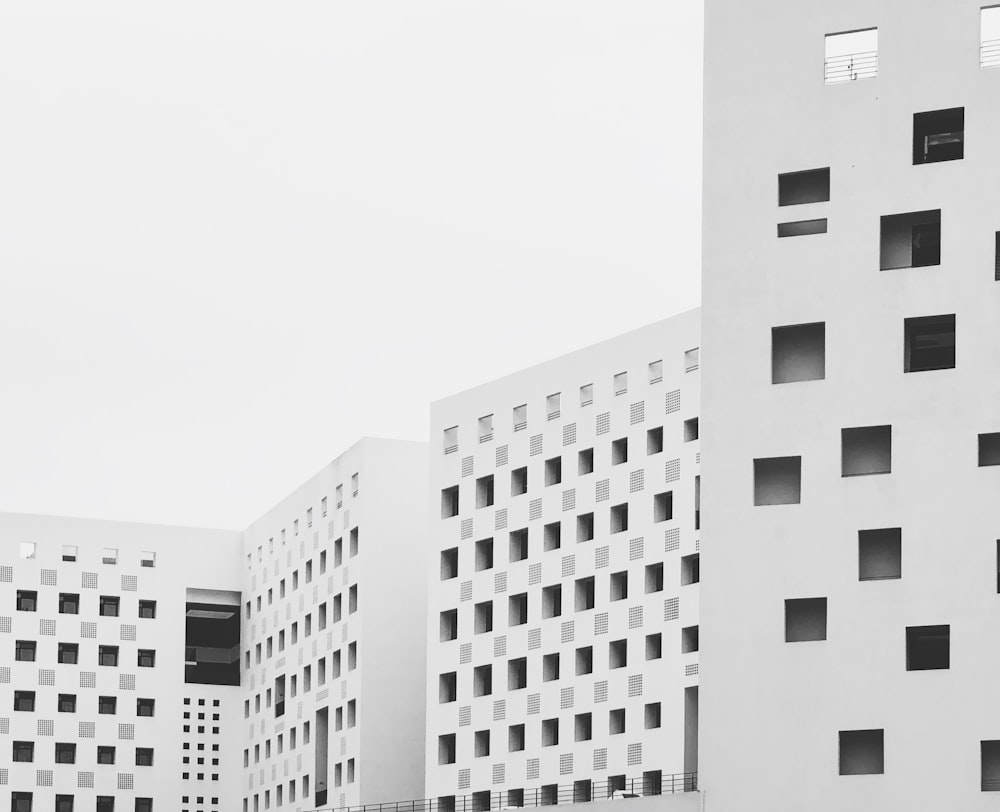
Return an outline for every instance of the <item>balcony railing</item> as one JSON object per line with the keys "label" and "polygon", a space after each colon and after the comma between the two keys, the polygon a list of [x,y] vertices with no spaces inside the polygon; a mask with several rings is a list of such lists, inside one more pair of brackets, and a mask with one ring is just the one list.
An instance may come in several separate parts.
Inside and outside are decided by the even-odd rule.
{"label": "balcony railing", "polygon": [[1000,67],[1000,39],[989,40],[983,41],[981,45],[981,68]]}
{"label": "balcony railing", "polygon": [[825,60],[825,84],[831,84],[852,81],[863,79],[876,78],[878,73],[878,51],[873,51],[830,57]]}
{"label": "balcony railing", "polygon": [[[687,772],[678,774],[660,775],[659,779],[649,776],[615,781],[579,781],[572,784],[556,785],[521,790],[521,798],[514,797],[510,791],[486,791],[440,799],[422,799],[352,806],[323,805],[310,812],[488,812],[496,810],[591,802],[612,799],[668,795],[697,791],[697,772]],[[328,797],[337,790],[331,788],[323,793]]]}

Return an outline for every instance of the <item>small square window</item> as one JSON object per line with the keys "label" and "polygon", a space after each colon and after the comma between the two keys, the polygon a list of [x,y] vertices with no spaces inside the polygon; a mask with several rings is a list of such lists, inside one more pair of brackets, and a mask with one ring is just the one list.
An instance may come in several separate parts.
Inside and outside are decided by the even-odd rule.
{"label": "small square window", "polygon": [[101,714],[112,715],[116,714],[117,702],[117,698],[113,696],[100,696],[98,699],[98,713]]}
{"label": "small square window", "polygon": [[956,325],[955,314],[936,316],[904,319],[905,352],[904,357],[904,373],[949,369],[954,368],[956,364]]}
{"label": "small square window", "polygon": [[62,550],[62,560],[65,562],[73,562],[77,561],[78,555],[78,545],[63,545]]}
{"label": "small square window", "polygon": [[884,774],[884,730],[861,730],[839,731],[839,775],[850,775]]}
{"label": "small square window", "polygon": [[590,741],[592,738],[592,717],[591,713],[575,714],[574,723],[574,740],[578,742],[583,741]]}
{"label": "small square window", "polygon": [[881,270],[903,269],[939,265],[941,260],[941,210],[929,210],[925,211],[883,216],[881,220],[881,233],[880,266]]}
{"label": "small square window", "polygon": [[859,581],[901,579],[901,528],[887,528],[859,531]]}
{"label": "small square window", "polygon": [[156,553],[152,551],[142,551],[140,554],[140,566],[151,568],[156,566]]}
{"label": "small square window", "polygon": [[950,625],[940,625],[938,626],[926,626],[906,627],[906,670],[910,671],[950,669]]}
{"label": "small square window", "polygon": [[456,609],[445,610],[440,612],[440,641],[445,642],[457,639],[458,635],[458,613]]}
{"label": "small square window", "polygon": [[892,436],[891,425],[842,429],[842,477],[875,475],[891,473],[891,444]]}
{"label": "small square window", "polygon": [[16,690],[14,693],[14,711],[19,712],[33,712],[35,709],[35,691],[30,691]]}
{"label": "small square window", "polygon": [[825,379],[825,322],[813,323],[772,328],[772,383],[777,384],[821,380]]}
{"label": "small square window", "polygon": [[799,504],[801,500],[801,457],[786,457],[764,458],[754,460],[754,506],[794,504]]}
{"label": "small square window", "polygon": [[785,604],[785,642],[796,642],[823,641],[827,639],[827,598],[794,599],[786,599]]}
{"label": "small square window", "polygon": [[37,591],[31,590],[17,590],[16,595],[16,607],[18,611],[28,611],[33,612],[37,611]]}
{"label": "small square window", "polygon": [[913,114],[913,165],[956,160],[964,158],[964,135],[965,123],[964,108],[949,109]]}
{"label": "small square window", "polygon": [[628,372],[621,372],[614,375],[613,384],[614,392],[616,396],[626,394],[628,390]]}
{"label": "small square window", "polygon": [[646,660],[662,659],[662,633],[647,634],[645,639],[646,647]]}
{"label": "small square window", "polygon": [[156,600],[139,600],[138,605],[138,617],[144,619],[155,619],[156,615]]}
{"label": "small square window", "polygon": [[116,596],[100,596],[99,607],[100,615],[104,617],[118,617],[119,613],[120,599]]}
{"label": "small square window", "polygon": [[661,727],[661,702],[646,703],[644,710],[644,725],[645,729],[656,729]]}

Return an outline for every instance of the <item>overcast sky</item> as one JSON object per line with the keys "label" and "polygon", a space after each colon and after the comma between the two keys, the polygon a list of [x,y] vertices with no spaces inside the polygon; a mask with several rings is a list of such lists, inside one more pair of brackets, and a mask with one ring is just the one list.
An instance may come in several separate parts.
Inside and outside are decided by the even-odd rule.
{"label": "overcast sky", "polygon": [[23,2],[0,8],[0,510],[242,528],[363,435],[426,439],[429,402],[699,304],[702,2],[695,0],[326,0],[319,2]]}

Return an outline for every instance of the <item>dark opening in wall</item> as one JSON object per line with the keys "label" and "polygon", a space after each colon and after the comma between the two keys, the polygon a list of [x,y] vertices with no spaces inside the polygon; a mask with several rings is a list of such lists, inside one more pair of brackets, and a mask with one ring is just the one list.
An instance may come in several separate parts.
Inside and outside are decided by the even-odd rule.
{"label": "dark opening in wall", "polygon": [[696,553],[681,557],[681,586],[696,584],[700,582],[700,553]]}
{"label": "dark opening in wall", "polygon": [[895,579],[901,578],[901,528],[885,528],[859,531],[859,577],[860,581]]}
{"label": "dark opening in wall", "polygon": [[439,702],[443,704],[453,702],[457,700],[457,672],[449,672],[439,675]]}
{"label": "dark opening in wall", "polygon": [[1000,230],[995,235],[995,281],[1000,281]]}
{"label": "dark opening in wall", "polygon": [[799,504],[801,499],[801,457],[790,457],[760,458],[754,460],[754,506],[792,504]]}
{"label": "dark opening in wall", "polygon": [[884,474],[891,474],[891,426],[879,426],[848,428],[842,429],[842,477]]}
{"label": "dark opening in wall", "polygon": [[528,531],[526,528],[510,532],[509,538],[509,561],[513,563],[524,560],[528,557]]}
{"label": "dark opening in wall", "polygon": [[666,492],[654,495],[653,504],[653,521],[657,522],[670,521],[673,517],[673,491]]}
{"label": "dark opening in wall", "polygon": [[1000,433],[986,433],[978,435],[978,463],[979,467],[984,467],[1000,465]]}
{"label": "dark opening in wall", "polygon": [[825,379],[825,323],[821,322],[772,328],[772,383],[777,384]]}
{"label": "dark opening in wall", "polygon": [[574,726],[575,730],[574,735],[574,740],[578,742],[581,741],[588,741],[592,739],[592,717],[590,713],[575,714]]}
{"label": "dark opening in wall", "polygon": [[779,174],[778,178],[779,192],[779,206],[795,205],[830,201],[830,168],[825,168]]}
{"label": "dark opening in wall", "polygon": [[908,671],[949,669],[950,665],[950,625],[941,625],[937,626],[928,626],[906,627],[906,667]]}
{"label": "dark opening in wall", "polygon": [[956,319],[954,314],[927,317],[909,318],[904,320],[905,351],[904,356],[904,371],[908,373],[913,372],[928,371],[954,368],[956,364]]}
{"label": "dark opening in wall", "polygon": [[457,639],[458,633],[458,613],[457,609],[444,610],[440,612],[440,641],[444,642]]}
{"label": "dark opening in wall", "polygon": [[492,601],[485,601],[475,605],[474,610],[474,633],[479,634],[491,632],[493,629],[493,605]]}
{"label": "dark opening in wall", "polygon": [[628,438],[621,438],[612,442],[612,465],[624,464],[628,461]]}
{"label": "dark opening in wall", "polygon": [[681,647],[682,653],[690,653],[699,651],[699,628],[696,624],[695,626],[686,627],[682,629],[681,642]]}
{"label": "dark opening in wall", "polygon": [[818,219],[790,222],[778,224],[777,229],[777,234],[779,238],[795,237],[828,233],[828,222],[826,218]]}
{"label": "dark opening in wall", "polygon": [[593,448],[578,451],[578,475],[585,475],[594,472],[594,453]]}
{"label": "dark opening in wall", "polygon": [[475,571],[481,571],[492,568],[494,564],[493,549],[493,538],[481,539],[475,543]]}
{"label": "dark opening in wall", "polygon": [[880,265],[881,270],[912,268],[939,265],[941,252],[941,210],[929,210],[925,211],[883,216],[881,220]]}
{"label": "dark opening in wall", "polygon": [[550,459],[546,460],[544,468],[544,481],[545,487],[562,483],[562,457],[555,457]]}
{"label": "dark opening in wall", "polygon": [[557,717],[552,719],[547,719],[542,721],[542,746],[555,746],[559,744],[559,721]]}
{"label": "dark opening in wall", "polygon": [[827,598],[793,599],[785,599],[785,636],[786,642],[822,641],[827,639]]}
{"label": "dark opening in wall", "polygon": [[459,486],[455,485],[441,490],[442,503],[442,518],[450,518],[458,515],[459,511]]}
{"label": "dark opening in wall", "polygon": [[523,657],[508,661],[508,690],[518,690],[526,688],[527,684],[527,659]]}
{"label": "dark opening in wall", "polygon": [[491,507],[494,503],[494,475],[489,475],[476,480],[476,508]]}
{"label": "dark opening in wall", "polygon": [[[474,751],[475,757],[484,757],[490,755],[490,730],[475,731],[474,738]],[[484,809],[489,809],[488,804]]]}
{"label": "dark opening in wall", "polygon": [[524,788],[518,788],[516,789],[510,789],[506,791],[507,802],[506,806],[509,808],[516,808],[524,806]]}
{"label": "dark opening in wall", "polygon": [[623,639],[621,640],[613,641],[609,643],[609,668],[614,669],[627,667],[627,640]]}
{"label": "dark opening in wall", "polygon": [[850,775],[884,774],[884,729],[876,730],[852,730],[839,732],[839,775]]}
{"label": "dark opening in wall", "polygon": [[612,506],[610,510],[610,532],[613,533],[623,532],[628,530],[628,503]]}
{"label": "dark opening in wall", "polygon": [[685,420],[683,424],[683,438],[684,442],[691,442],[699,439],[699,418],[696,417]]}
{"label": "dark opening in wall", "polygon": [[509,601],[509,626],[514,626],[526,624],[528,617],[528,600],[527,593],[521,593],[521,594],[510,596]]}
{"label": "dark opening in wall", "polygon": [[664,568],[663,563],[655,563],[645,566],[645,593],[649,594],[663,591],[664,587]]}
{"label": "dark opening in wall", "polygon": [[553,522],[555,523],[546,524],[543,529],[543,550],[548,551],[561,548],[561,522]]}
{"label": "dark opening in wall", "polygon": [[241,595],[237,592],[187,589],[185,633],[185,683],[238,686],[240,682],[240,640],[241,626],[240,613]]}
{"label": "dark opening in wall", "polygon": [[593,646],[588,646],[576,649],[575,656],[575,671],[576,675],[584,675],[593,673]]}
{"label": "dark opening in wall", "polygon": [[575,580],[575,611],[587,611],[593,609],[595,605],[595,576],[591,576]]}
{"label": "dark opening in wall", "polygon": [[1000,791],[1000,740],[981,741],[981,791]]}
{"label": "dark opening in wall", "polygon": [[542,588],[542,617],[545,619],[562,616],[562,590],[561,583]]}
{"label": "dark opening in wall", "polygon": [[623,600],[628,598],[628,570],[610,574],[610,587],[609,596],[611,601]]}
{"label": "dark opening in wall", "polygon": [[[609,734],[616,735],[625,733],[626,727],[625,708],[609,710]],[[624,790],[624,781],[621,787]]]}
{"label": "dark opening in wall", "polygon": [[913,114],[913,161],[914,165],[963,159],[964,155],[964,107]]}
{"label": "dark opening in wall", "polygon": [[474,668],[473,675],[473,695],[476,697],[484,696],[492,694],[492,665],[483,665]]}
{"label": "dark opening in wall", "polygon": [[440,765],[451,764],[455,763],[456,757],[456,734],[446,734],[444,735],[439,735],[438,762]]}
{"label": "dark opening in wall", "polygon": [[573,803],[590,802],[593,798],[593,794],[594,782],[589,779],[582,779],[574,782],[573,787]]}
{"label": "dark opening in wall", "polygon": [[492,801],[492,793],[489,791],[479,791],[472,794],[471,812],[487,812],[490,810]]}
{"label": "dark opening in wall", "polygon": [[655,633],[646,635],[645,640],[645,659],[648,660],[662,659],[662,633]]}
{"label": "dark opening in wall", "polygon": [[511,752],[519,752],[525,750],[525,726],[523,723],[509,726],[508,750]]}
{"label": "dark opening in wall", "polygon": [[521,467],[511,471],[511,496],[521,495],[527,492],[528,486],[528,471],[527,467]]}
{"label": "dark opening in wall", "polygon": [[590,513],[577,516],[577,543],[593,540],[594,536],[594,513]]}
{"label": "dark opening in wall", "polygon": [[441,552],[440,561],[441,568],[440,573],[441,580],[449,580],[458,576],[458,547],[445,550]]}

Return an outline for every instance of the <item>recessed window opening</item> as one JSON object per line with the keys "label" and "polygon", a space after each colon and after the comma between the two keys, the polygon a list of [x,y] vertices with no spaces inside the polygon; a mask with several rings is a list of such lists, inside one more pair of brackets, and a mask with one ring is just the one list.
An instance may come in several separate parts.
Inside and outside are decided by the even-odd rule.
{"label": "recessed window opening", "polygon": [[820,641],[827,639],[827,598],[789,599],[785,600],[785,642],[797,642]]}
{"label": "recessed window opening", "polygon": [[926,670],[950,669],[950,625],[939,625],[937,626],[926,626],[906,627],[906,671]]}
{"label": "recessed window opening", "polygon": [[978,435],[978,463],[979,467],[995,466],[1000,465],[1000,433],[986,433]]}
{"label": "recessed window opening", "polygon": [[561,522],[553,522],[555,523],[546,524],[543,529],[543,547],[544,551],[559,549],[561,545]]}
{"label": "recessed window opening", "polygon": [[905,319],[904,326],[905,349],[904,354],[904,372],[919,372],[954,368],[956,360],[956,320],[954,314]]}
{"label": "recessed window opening", "polygon": [[590,713],[583,713],[581,714],[576,714],[574,722],[575,733],[574,738],[576,742],[585,741],[590,741],[592,738],[592,717]]}
{"label": "recessed window opening", "polygon": [[989,6],[981,9],[981,68],[987,68],[1000,67],[1000,6]]}
{"label": "recessed window opening", "polygon": [[594,540],[594,513],[589,513],[577,516],[577,543]]}
{"label": "recessed window opening", "polygon": [[614,669],[627,667],[627,640],[616,640],[609,643],[609,668]]}
{"label": "recessed window opening", "polygon": [[443,449],[445,454],[455,453],[458,449],[458,426],[455,426],[444,429],[443,434]]}
{"label": "recessed window opening", "polygon": [[555,457],[545,461],[544,472],[544,482],[545,486],[550,486],[562,483],[562,457]]}
{"label": "recessed window opening", "polygon": [[440,765],[451,764],[455,763],[456,757],[456,734],[439,735],[438,757]]}
{"label": "recessed window opening", "polygon": [[647,455],[654,455],[662,452],[664,448],[663,439],[663,426],[647,430]]}
{"label": "recessed window opening", "polygon": [[699,439],[699,418],[696,417],[685,420],[683,424],[683,436],[684,442],[691,442]]}
{"label": "recessed window opening", "polygon": [[580,400],[580,406],[585,407],[593,404],[593,383],[590,384],[582,385],[579,390]]}
{"label": "recessed window opening", "polygon": [[491,414],[479,418],[478,422],[479,442],[482,443],[490,441],[493,439],[493,415]]}
{"label": "recessed window opening", "polygon": [[516,626],[526,624],[528,616],[528,600],[527,593],[521,593],[521,594],[510,596],[509,601],[509,626]]}
{"label": "recessed window opening", "polygon": [[445,550],[441,552],[441,580],[447,580],[458,577],[458,547]]}
{"label": "recessed window opening", "polygon": [[801,457],[788,457],[762,458],[754,460],[754,506],[799,504],[801,500]]}
{"label": "recessed window opening", "polygon": [[825,168],[780,174],[778,178],[779,192],[779,206],[787,206],[830,201],[830,168]]}
{"label": "recessed window opening", "polygon": [[901,528],[886,528],[859,531],[859,580],[863,581],[901,579]]}
{"label": "recessed window opening", "polygon": [[839,731],[839,775],[884,774],[884,729],[876,730],[861,730]]}
{"label": "recessed window opening", "polygon": [[661,718],[662,714],[660,702],[646,704],[644,710],[644,725],[645,729],[656,729],[661,727]]}
{"label": "recessed window opening", "polygon": [[450,518],[458,515],[459,511],[459,485],[454,486],[442,489],[441,493],[442,511],[442,518]]}
{"label": "recessed window opening", "polygon": [[878,74],[878,28],[870,28],[848,32],[828,34],[825,38],[825,55],[824,68],[825,84],[829,85],[866,79],[876,78]]}
{"label": "recessed window opening", "polygon": [[686,627],[682,629],[681,642],[681,647],[682,653],[690,653],[699,651],[699,628],[696,624],[695,626]]}
{"label": "recessed window opening", "polygon": [[589,646],[576,649],[575,659],[576,663],[575,671],[577,676],[589,674],[593,673],[593,646]]}
{"label": "recessed window opening", "polygon": [[476,508],[482,508],[494,505],[494,475],[489,475],[476,480]]}
{"label": "recessed window opening", "polygon": [[528,470],[526,466],[511,470],[511,495],[514,496],[525,494],[528,489]]}
{"label": "recessed window opening", "polygon": [[880,263],[881,270],[900,269],[933,266],[939,265],[941,256],[941,210],[929,210],[925,211],[883,216],[881,220]]}
{"label": "recessed window opening", "polygon": [[594,469],[594,452],[592,447],[578,452],[578,475],[584,475],[593,473]]}
{"label": "recessed window opening", "polygon": [[523,430],[527,428],[527,405],[523,404],[513,408],[513,429],[515,432]]}
{"label": "recessed window opening", "polygon": [[558,584],[542,588],[542,617],[545,619],[562,616],[562,596],[561,585]]}
{"label": "recessed window opening", "polygon": [[509,535],[509,562],[514,563],[524,560],[528,557],[528,531],[526,528],[511,532]]}
{"label": "recessed window opening", "polygon": [[525,724],[516,724],[509,726],[508,749],[511,752],[519,752],[525,749]]}
{"label": "recessed window opening", "polygon": [[627,503],[622,504],[611,507],[610,512],[610,530],[611,534],[628,531],[628,509],[629,507]]}
{"label": "recessed window opening", "polygon": [[913,165],[963,159],[964,155],[964,108],[948,109],[914,114],[913,127]]}
{"label": "recessed window opening", "polygon": [[825,323],[814,323],[772,328],[772,384],[778,384],[817,380],[823,380],[825,376]]}
{"label": "recessed window opening", "polygon": [[[613,735],[617,735],[625,733],[626,727],[625,708],[609,710],[609,734]],[[614,787],[623,790],[625,787],[625,779],[623,775],[619,786]],[[612,783],[618,784],[618,783],[609,778],[609,788]]]}
{"label": "recessed window opening", "polygon": [[457,672],[449,672],[439,675],[439,702],[443,704],[453,702],[457,700]]}
{"label": "recessed window opening", "polygon": [[610,601],[624,600],[628,598],[628,570],[610,574]]}
{"label": "recessed window opening", "polygon": [[981,741],[981,791],[1000,791],[1000,739],[990,741]]}
{"label": "recessed window opening", "polygon": [[595,606],[595,580],[594,576],[577,579],[575,583],[575,603],[574,607],[576,612],[592,610]]}
{"label": "recessed window opening", "polygon": [[663,591],[664,587],[664,568],[663,563],[655,563],[645,566],[645,593],[649,594]]}
{"label": "recessed window opening", "polygon": [[700,347],[695,347],[685,351],[684,358],[685,373],[689,373],[699,369],[700,361]]}
{"label": "recessed window opening", "polygon": [[478,540],[475,545],[475,571],[481,571],[489,569],[494,566],[493,545],[493,538]]}
{"label": "recessed window opening", "polygon": [[543,681],[554,681],[560,679],[560,654],[557,652],[543,655],[542,662],[542,677]]}
{"label": "recessed window opening", "polygon": [[491,600],[474,605],[474,633],[479,634],[492,632],[493,628],[493,604]]}
{"label": "recessed window opening", "polygon": [[559,742],[559,721],[557,717],[553,719],[547,719],[542,721],[542,746],[556,746]]}
{"label": "recessed window opening", "polygon": [[627,438],[621,438],[612,442],[612,465],[627,463],[628,459],[628,442]]}
{"label": "recessed window opening", "polygon": [[650,385],[656,384],[661,382],[663,378],[663,360],[657,360],[648,364],[648,381]]}
{"label": "recessed window opening", "polygon": [[777,236],[780,238],[785,238],[823,234],[827,233],[828,229],[828,222],[826,218],[816,219],[782,223],[778,224],[777,229]]}
{"label": "recessed window opening", "polygon": [[873,426],[842,429],[842,477],[875,475],[891,473],[891,426]]}
{"label": "recessed window opening", "polygon": [[508,690],[519,690],[527,687],[527,659],[523,657],[508,661]]}
{"label": "recessed window opening", "polygon": [[444,642],[457,639],[458,633],[458,613],[456,608],[449,610],[445,610],[440,613],[440,641]]}
{"label": "recessed window opening", "polygon": [[645,656],[646,660],[662,659],[662,633],[646,634],[645,643]]}
{"label": "recessed window opening", "polygon": [[561,406],[561,393],[554,393],[546,397],[546,412],[548,420],[554,420],[559,418],[561,413],[560,404]]}
{"label": "recessed window opening", "polygon": [[488,695],[492,694],[492,665],[484,665],[474,668],[473,676],[473,695],[476,697]]}
{"label": "recessed window opening", "polygon": [[621,372],[614,375],[613,382],[614,392],[616,396],[626,394],[628,390],[628,372]]}

